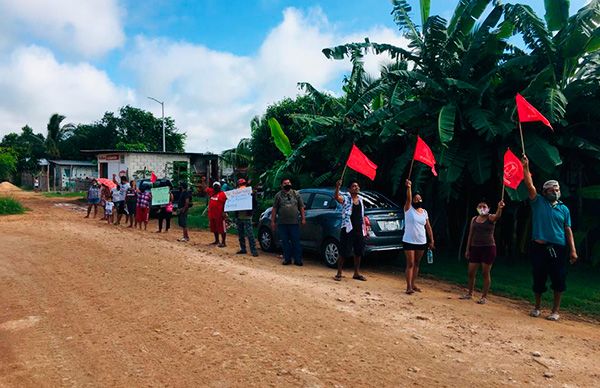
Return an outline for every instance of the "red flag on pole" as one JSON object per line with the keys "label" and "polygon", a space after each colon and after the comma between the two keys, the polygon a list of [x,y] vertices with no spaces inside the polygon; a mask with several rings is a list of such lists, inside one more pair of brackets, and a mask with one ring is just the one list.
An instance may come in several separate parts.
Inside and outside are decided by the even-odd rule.
{"label": "red flag on pole", "polygon": [[368,177],[372,180],[375,180],[377,165],[370,160],[368,158],[359,148],[353,145],[352,149],[348,158],[346,165],[352,169]]}
{"label": "red flag on pole", "polygon": [[436,163],[435,158],[431,150],[427,144],[417,135],[417,141],[413,159],[421,162],[429,166],[434,176],[438,175],[435,169],[435,165]]}
{"label": "red flag on pole", "polygon": [[523,167],[521,162],[513,152],[508,148],[504,155],[504,169],[503,184],[508,187],[512,189],[516,189],[524,178],[524,174]]}
{"label": "red flag on pole", "polygon": [[153,171],[152,170],[150,179],[151,183],[155,183],[157,179],[157,177]]}
{"label": "red flag on pole", "polygon": [[549,127],[553,130],[553,129],[548,119],[547,119],[533,106],[528,102],[517,92],[516,98],[516,102],[519,119],[520,122],[534,122],[539,121]]}

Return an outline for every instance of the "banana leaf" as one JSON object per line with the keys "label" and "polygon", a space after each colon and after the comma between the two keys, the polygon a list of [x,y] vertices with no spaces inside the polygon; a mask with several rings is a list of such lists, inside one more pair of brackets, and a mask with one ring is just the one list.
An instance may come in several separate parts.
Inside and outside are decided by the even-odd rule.
{"label": "banana leaf", "polygon": [[559,152],[557,148],[549,143],[546,139],[536,134],[526,130],[524,130],[526,153],[531,161],[533,162],[544,171],[550,173],[554,171],[556,167],[562,164]]}
{"label": "banana leaf", "polygon": [[288,138],[285,134],[277,120],[278,119],[272,118],[268,118],[268,124],[271,130],[271,134],[273,139],[276,146],[282,153],[286,157],[290,157],[292,150],[290,142]]}
{"label": "banana leaf", "polygon": [[449,103],[451,104],[446,105],[440,110],[438,120],[438,128],[440,140],[445,147],[453,139],[454,135],[454,129],[456,117],[456,107],[453,103]]}

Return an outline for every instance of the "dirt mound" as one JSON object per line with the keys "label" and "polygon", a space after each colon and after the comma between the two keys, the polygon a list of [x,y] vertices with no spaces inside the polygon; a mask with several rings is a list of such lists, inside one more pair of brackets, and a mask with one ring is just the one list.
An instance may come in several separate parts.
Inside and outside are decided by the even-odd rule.
{"label": "dirt mound", "polygon": [[0,192],[23,191],[20,188],[7,181],[3,181],[5,182],[0,183]]}

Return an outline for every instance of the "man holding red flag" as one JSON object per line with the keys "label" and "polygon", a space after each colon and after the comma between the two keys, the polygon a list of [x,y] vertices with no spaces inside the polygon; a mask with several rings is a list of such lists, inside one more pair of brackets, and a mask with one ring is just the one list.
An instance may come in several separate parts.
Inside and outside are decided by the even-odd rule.
{"label": "man holding red flag", "polygon": [[575,262],[578,258],[574,241],[569,210],[560,200],[560,186],[556,180],[550,180],[544,183],[541,195],[536,192],[529,169],[529,160],[524,156],[522,162],[525,183],[528,191],[532,212],[532,244],[530,252],[533,269],[533,289],[535,296],[535,308],[529,313],[533,317],[540,317],[541,299],[542,293],[546,291],[546,282],[549,275],[551,282],[551,287],[555,293],[551,315],[547,316],[547,320],[556,321],[560,318],[559,311],[562,293],[566,288],[567,254],[569,253],[571,263]]}

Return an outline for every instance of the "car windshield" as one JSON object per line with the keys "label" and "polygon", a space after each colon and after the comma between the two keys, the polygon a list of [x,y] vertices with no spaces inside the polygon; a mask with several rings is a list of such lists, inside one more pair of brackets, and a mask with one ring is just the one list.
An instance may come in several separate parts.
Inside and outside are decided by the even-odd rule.
{"label": "car windshield", "polygon": [[361,192],[360,194],[363,199],[363,202],[366,209],[392,208],[398,208],[398,205],[397,205],[382,195],[378,193],[374,192]]}

